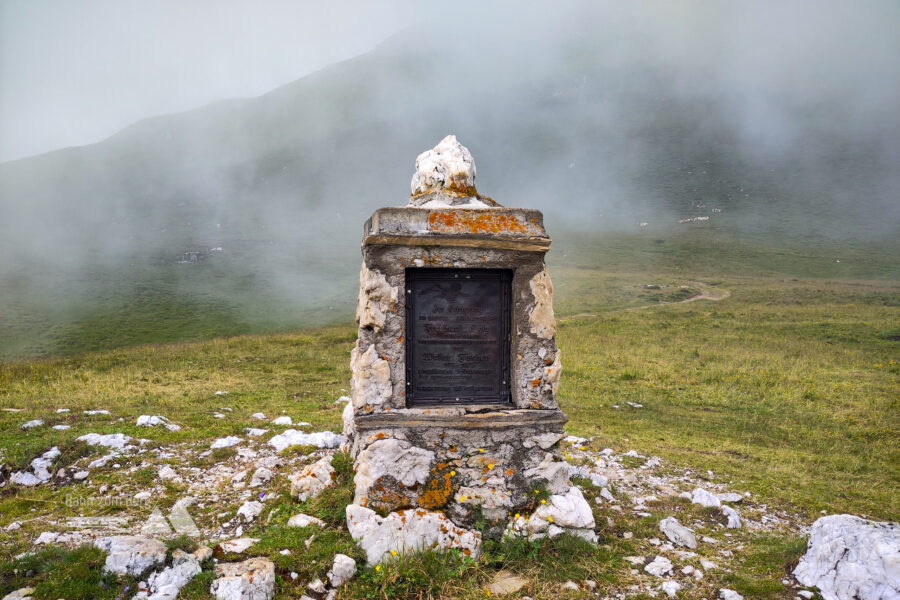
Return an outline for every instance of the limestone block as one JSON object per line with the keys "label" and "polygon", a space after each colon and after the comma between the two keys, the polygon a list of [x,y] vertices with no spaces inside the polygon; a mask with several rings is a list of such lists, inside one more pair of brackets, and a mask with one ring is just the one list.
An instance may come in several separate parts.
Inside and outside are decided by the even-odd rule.
{"label": "limestone block", "polygon": [[300,472],[291,477],[291,495],[301,501],[305,501],[320,494],[325,489],[333,486],[336,475],[336,471],[332,465],[333,456],[329,455],[306,467]]}
{"label": "limestone block", "polygon": [[193,555],[176,548],[172,554],[173,560],[172,565],[159,572],[151,574],[147,580],[148,587],[151,593],[148,600],[175,600],[181,588],[191,581],[201,570],[200,561]]}
{"label": "limestone block", "polygon": [[482,543],[480,533],[458,527],[443,514],[419,509],[415,509],[393,512],[382,518],[372,510],[355,504],[347,505],[346,514],[348,529],[351,535],[366,553],[368,566],[372,566],[390,558],[393,551],[399,554],[405,554],[431,548],[447,550],[458,549],[475,560],[480,556]]}
{"label": "limestone block", "polygon": [[411,193],[413,197],[436,192],[453,193],[464,195],[472,195],[467,192],[474,188],[476,169],[473,157],[467,148],[458,142],[455,135],[448,135],[437,145],[432,149],[421,153],[416,159],[416,170],[411,181]]}
{"label": "limestone block", "polygon": [[567,463],[563,461],[553,461],[553,455],[549,453],[545,453],[542,461],[535,467],[525,472],[526,477],[530,480],[540,479],[546,481],[547,490],[552,494],[565,494],[569,489],[569,467]]}
{"label": "limestone block", "polygon": [[498,521],[505,520],[512,505],[511,497],[505,488],[489,487],[473,487],[463,486],[457,492],[456,499],[462,503],[476,505],[481,507],[483,516],[489,521]]}
{"label": "limestone block", "polygon": [[376,332],[381,331],[384,325],[388,311],[397,303],[399,290],[389,284],[383,273],[376,270],[369,270],[364,262],[360,272],[360,285],[356,313],[356,320],[362,328],[370,327]]}
{"label": "limestone block", "polygon": [[124,575],[138,576],[151,567],[165,562],[166,556],[166,545],[161,541],[140,536],[115,536],[98,538],[94,542],[94,546],[109,553],[105,562],[104,571]]}
{"label": "limestone block", "polygon": [[215,569],[218,577],[211,585],[210,592],[218,600],[269,600],[274,596],[275,588],[275,570],[273,562],[265,558],[253,558],[239,563],[219,563]]}
{"label": "limestone block", "polygon": [[353,578],[357,570],[356,561],[352,558],[346,555],[340,553],[335,555],[332,568],[328,573],[327,577],[332,587],[336,588]]}
{"label": "limestone block", "polygon": [[668,517],[660,521],[659,526],[660,531],[665,534],[670,541],[677,545],[684,546],[693,549],[697,548],[697,542],[694,534],[692,530],[684,526],[674,517]]}
{"label": "limestone block", "polygon": [[542,504],[531,516],[529,520],[529,528],[535,531],[544,531],[552,524],[567,529],[594,529],[595,523],[591,508],[577,487],[571,486],[566,494],[552,494],[547,504]]}
{"label": "limestone block", "polygon": [[523,446],[527,449],[537,446],[544,450],[548,449],[565,437],[565,433],[559,432],[546,432],[528,437],[523,443]]}
{"label": "limestone block", "polygon": [[552,306],[553,288],[551,280],[545,267],[530,280],[530,288],[535,300],[535,304],[530,314],[530,330],[532,334],[544,339],[552,339],[556,332],[556,322]]}
{"label": "limestone block", "polygon": [[425,483],[435,456],[434,452],[413,446],[409,442],[389,438],[376,441],[360,452],[355,461],[356,473],[354,479],[356,493],[354,503],[364,503],[363,498],[369,498],[372,493],[371,488],[379,482],[384,476],[388,475],[407,488],[419,484]]}
{"label": "limestone block", "polygon": [[365,352],[360,353],[357,346],[351,353],[351,392],[352,402],[355,409],[360,409],[368,405],[380,405],[390,399],[392,391],[390,369],[388,362],[378,356],[373,344]]}
{"label": "limestone block", "polygon": [[812,525],[807,551],[793,572],[800,584],[818,587],[824,600],[884,600],[900,597],[900,524],[888,522],[872,522],[856,516],[844,514],[821,517]]}
{"label": "limestone block", "polygon": [[550,386],[553,396],[555,397],[558,391],[560,376],[562,371],[561,358],[561,351],[557,350],[553,363],[548,367],[546,367],[543,377],[545,384]]}

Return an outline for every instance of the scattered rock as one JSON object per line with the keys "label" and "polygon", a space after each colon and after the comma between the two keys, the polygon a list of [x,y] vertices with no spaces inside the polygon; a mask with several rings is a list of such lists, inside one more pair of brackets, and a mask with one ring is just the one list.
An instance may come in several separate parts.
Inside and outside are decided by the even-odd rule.
{"label": "scattered rock", "polygon": [[71,427],[70,425],[58,424],[58,425],[51,426],[53,430],[62,431],[70,429]]}
{"label": "scattered rock", "polygon": [[721,588],[718,593],[718,597],[722,600],[744,600],[742,595],[733,590],[725,588]]}
{"label": "scattered rock", "polygon": [[238,538],[219,543],[217,549],[224,554],[241,554],[260,540],[256,538]]}
{"label": "scattered rock", "polygon": [[675,581],[670,580],[663,583],[660,588],[668,597],[672,598],[676,597],[677,593],[682,588],[681,584]]}
{"label": "scattered rock", "polygon": [[900,597],[900,527],[897,523],[868,521],[856,516],[843,514],[821,517],[812,525],[807,551],[793,572],[800,584],[817,587],[825,600],[884,599]]}
{"label": "scattered rock", "polygon": [[217,439],[210,445],[210,449],[214,449],[231,447],[238,444],[242,442],[242,439],[236,436],[229,436]]}
{"label": "scattered rock", "polygon": [[74,473],[73,478],[76,481],[81,481],[88,478],[90,474],[89,471],[83,470],[81,470]]}
{"label": "scattered rock", "polygon": [[34,588],[22,588],[4,596],[2,600],[32,600],[32,596],[30,595],[34,593]]}
{"label": "scattered rock", "polygon": [[275,586],[275,568],[273,562],[265,558],[253,558],[239,563],[221,563],[216,566],[215,570],[218,577],[211,585],[210,592],[218,600],[269,600],[274,596]]}
{"label": "scattered rock", "polygon": [[477,559],[481,551],[481,534],[458,527],[443,514],[418,509],[393,512],[384,517],[380,517],[372,510],[355,504],[347,505],[346,513],[348,530],[353,538],[367,554],[367,565],[372,566],[382,562],[391,555],[392,550],[397,553],[415,552],[426,548],[445,549],[457,548],[470,558]]}
{"label": "scattered rock", "polygon": [[298,514],[291,516],[286,525],[289,527],[297,527],[301,528],[313,525],[320,527],[325,527],[326,523],[320,519],[306,514]]}
{"label": "scattered rock", "polygon": [[720,493],[715,495],[721,502],[738,503],[742,502],[745,497],[740,494],[730,492],[726,493]]}
{"label": "scattered rock", "polygon": [[147,584],[151,593],[148,600],[175,600],[181,588],[191,581],[201,570],[200,563],[195,555],[189,554],[177,548],[172,554],[173,564],[160,572],[151,574],[147,580]]}
{"label": "scattered rock", "polygon": [[267,420],[267,418],[265,414],[260,412],[258,412],[251,415],[251,418],[254,418],[260,420]]}
{"label": "scattered rock", "polygon": [[253,473],[249,487],[252,488],[258,487],[268,482],[273,478],[274,474],[271,469],[264,467],[259,467]]}
{"label": "scattered rock", "polygon": [[344,436],[336,434],[330,431],[307,433],[293,429],[289,429],[281,434],[272,437],[268,443],[275,448],[279,452],[291,446],[298,445],[312,445],[322,448],[337,448],[346,441]]}
{"label": "scattered rock", "polygon": [[668,517],[659,522],[659,530],[666,535],[669,540],[675,544],[687,547],[693,549],[697,548],[697,541],[692,531],[688,528],[680,524],[675,517]]}
{"label": "scattered rock", "polygon": [[35,419],[37,420],[32,420],[25,423],[21,426],[21,430],[26,430],[35,427],[42,426],[44,425],[44,421],[40,419]]}
{"label": "scattered rock", "polygon": [[341,586],[347,581],[353,578],[357,570],[356,561],[348,556],[340,553],[335,556],[332,568],[328,573],[327,577],[332,587],[337,588]]}
{"label": "scattered rock", "polygon": [[181,482],[182,478],[178,474],[170,465],[163,465],[158,471],[158,475],[160,479],[167,480],[175,482]]}
{"label": "scattered rock", "polygon": [[18,521],[14,521],[7,526],[6,525],[5,530],[9,532],[15,531],[21,529],[21,523]]}
{"label": "scattered rock", "polygon": [[108,410],[104,409],[96,409],[94,410],[85,410],[84,409],[83,414],[91,416],[96,415],[109,415],[110,413]]}
{"label": "scattered rock", "polygon": [[161,425],[170,431],[177,431],[182,428],[178,425],[170,422],[166,417],[162,416],[140,415],[137,420],[136,425],[146,427],[159,426]]}
{"label": "scattered rock", "polygon": [[491,582],[486,586],[486,590],[492,595],[503,595],[515,593],[530,583],[527,580],[508,571],[499,571],[494,576]]}
{"label": "scattered rock", "polygon": [[90,433],[77,438],[77,441],[83,441],[89,445],[93,446],[97,445],[114,448],[122,451],[132,438],[121,433],[109,434],[104,434]]}
{"label": "scattered rock", "polygon": [[329,455],[306,467],[299,473],[291,476],[291,495],[301,501],[305,501],[318,495],[325,489],[334,485],[336,473],[332,465],[333,456]]}
{"label": "scattered rock", "polygon": [[166,558],[166,546],[161,541],[140,536],[116,536],[112,537],[102,537],[94,541],[94,546],[108,553],[103,570],[121,575],[131,575],[137,577],[151,567],[164,563]]}
{"label": "scattered rock", "polygon": [[35,541],[34,544],[37,545],[47,544],[56,542],[58,535],[58,533],[46,531],[41,533]]}
{"label": "scattered rock", "polygon": [[10,477],[10,482],[21,485],[28,486],[34,486],[49,481],[51,477],[50,468],[61,453],[58,448],[55,446],[38,457],[31,461],[31,472],[27,471],[15,472]]}
{"label": "scattered rock", "polygon": [[726,527],[730,529],[737,529],[741,527],[741,521],[738,513],[735,509],[731,507],[726,505],[721,505],[720,509],[727,520]]}
{"label": "scattered rock", "polygon": [[255,519],[262,511],[264,509],[264,505],[258,501],[247,501],[238,509],[236,514],[243,517],[246,523],[252,523]]}
{"label": "scattered rock", "polygon": [[282,416],[278,417],[271,422],[274,425],[285,425],[289,426],[293,424],[292,420],[290,416]]}
{"label": "scattered rock", "polygon": [[673,566],[670,560],[662,556],[656,556],[651,562],[644,566],[644,571],[650,574],[658,577],[662,577],[672,572]]}
{"label": "scattered rock", "polygon": [[692,491],[691,499],[692,503],[707,507],[718,507],[722,504],[717,496],[702,488],[697,488]]}
{"label": "scattered rock", "polygon": [[570,580],[565,582],[561,587],[565,590],[575,591],[579,591],[580,588],[577,583],[574,582]]}
{"label": "scattered rock", "polygon": [[268,432],[268,430],[259,428],[251,428],[247,427],[249,428],[245,428],[245,431],[249,437],[259,437],[263,435]]}

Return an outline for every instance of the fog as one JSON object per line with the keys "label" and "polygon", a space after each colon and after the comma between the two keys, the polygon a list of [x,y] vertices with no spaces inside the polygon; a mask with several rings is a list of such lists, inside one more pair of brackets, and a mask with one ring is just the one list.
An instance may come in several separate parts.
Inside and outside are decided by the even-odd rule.
{"label": "fog", "polygon": [[[487,9],[474,1],[435,6],[396,2],[373,9],[363,2],[346,2],[311,12],[305,3],[194,3],[90,2],[76,9],[53,3],[2,2],[0,17],[0,150],[11,158],[59,146],[89,144],[0,164],[0,335],[21,341],[7,355],[60,350],[108,322],[173,333],[122,338],[123,343],[277,328],[352,316],[361,224],[377,206],[405,204],[415,156],[452,132],[471,149],[478,166],[477,189],[502,203],[543,209],[552,233],[595,234],[606,232],[663,235],[685,218],[709,217],[708,226],[736,234],[765,232],[787,242],[798,238],[838,242],[890,240],[900,232],[900,6],[892,2],[706,2],[646,3],[561,1],[552,4],[499,2]],[[178,264],[189,249],[204,253],[198,264]]]}

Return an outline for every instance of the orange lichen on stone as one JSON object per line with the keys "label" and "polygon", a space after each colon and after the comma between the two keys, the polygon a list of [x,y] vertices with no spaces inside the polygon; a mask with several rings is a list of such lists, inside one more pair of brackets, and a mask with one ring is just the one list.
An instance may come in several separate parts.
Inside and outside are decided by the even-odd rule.
{"label": "orange lichen on stone", "polygon": [[452,497],[453,487],[452,477],[450,472],[445,470],[446,464],[444,468],[432,469],[432,476],[426,481],[423,489],[418,499],[418,504],[425,509],[434,509],[444,507],[449,502]]}
{"label": "orange lichen on stone", "polygon": [[508,214],[495,214],[490,211],[477,210],[473,211],[452,210],[436,211],[429,214],[429,230],[437,232],[451,233],[491,234],[514,233],[528,234],[526,227],[515,216]]}
{"label": "orange lichen on stone", "polygon": [[531,381],[531,386],[534,387],[538,387],[541,383],[541,379],[535,379]]}

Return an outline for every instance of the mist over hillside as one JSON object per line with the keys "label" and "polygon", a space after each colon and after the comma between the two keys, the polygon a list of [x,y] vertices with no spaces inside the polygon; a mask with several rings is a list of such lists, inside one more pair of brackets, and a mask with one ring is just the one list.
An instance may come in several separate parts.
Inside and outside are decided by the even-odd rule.
{"label": "mist over hillside", "polygon": [[[154,340],[153,328],[171,329],[188,337],[272,329],[352,314],[361,224],[379,206],[405,204],[415,156],[452,132],[473,152],[478,168],[477,189],[503,204],[541,208],[558,243],[561,235],[620,231],[654,235],[682,227],[717,227],[721,231],[851,243],[890,240],[900,232],[900,64],[900,8],[887,2],[856,7],[812,4],[736,6],[696,3],[648,7],[567,2],[553,15],[531,7],[516,7],[515,19],[501,9],[402,32],[365,55],[334,65],[257,98],[223,101],[192,111],[143,120],[102,142],[0,164],[0,336],[16,340],[5,356],[60,350],[101,323],[118,323],[125,343]],[[190,250],[201,260],[179,264]],[[691,217],[709,217],[708,221],[678,224]]]}

